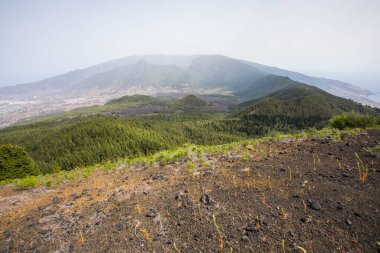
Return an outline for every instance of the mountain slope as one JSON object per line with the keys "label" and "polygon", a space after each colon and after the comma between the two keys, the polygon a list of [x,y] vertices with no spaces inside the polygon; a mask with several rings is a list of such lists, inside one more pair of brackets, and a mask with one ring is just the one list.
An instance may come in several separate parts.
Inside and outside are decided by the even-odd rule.
{"label": "mountain slope", "polygon": [[241,128],[249,134],[265,134],[273,130],[282,131],[286,131],[289,129],[300,129],[310,127],[323,127],[332,116],[352,111],[369,114],[378,114],[380,110],[359,104],[354,101],[335,96],[315,87],[303,84],[297,83],[284,89],[271,94],[265,97],[249,101],[239,105],[235,116],[239,117],[243,123]]}
{"label": "mountain slope", "polygon": [[299,82],[304,83],[315,86],[332,94],[338,96],[355,100],[355,101],[370,105],[374,103],[368,97],[372,92],[351,84],[335,80],[324,78],[308,76],[297,72],[291,71],[286,70],[274,67],[251,62],[247,61],[243,61],[246,63],[266,73],[276,75],[289,77],[289,78]]}
{"label": "mountain slope", "polygon": [[76,84],[75,89],[84,90],[98,88],[121,88],[134,85],[143,86],[175,86],[182,85],[189,82],[191,78],[183,69],[175,65],[153,65],[143,60],[133,63],[135,64],[119,66],[109,71],[96,74]]}
{"label": "mountain slope", "polygon": [[323,119],[327,119],[336,114],[351,111],[355,111],[363,113],[374,113],[380,110],[373,109],[367,106],[362,105],[352,101],[332,95],[318,88],[303,84],[298,83],[284,89],[271,94],[266,97],[244,103],[240,106],[244,107],[248,107],[249,113],[251,115],[282,115],[300,117],[316,116]]}
{"label": "mountain slope", "polygon": [[235,93],[236,95],[249,98],[258,98],[263,97],[270,94],[290,87],[298,85],[299,83],[290,79],[286,77],[271,75],[267,75],[248,86],[238,89]]}
{"label": "mountain slope", "polygon": [[207,56],[200,56],[194,59],[191,64],[187,69],[189,73],[193,76],[193,84],[209,87],[226,87],[233,91],[244,89],[267,75],[265,73],[238,60],[219,55],[209,55]]}

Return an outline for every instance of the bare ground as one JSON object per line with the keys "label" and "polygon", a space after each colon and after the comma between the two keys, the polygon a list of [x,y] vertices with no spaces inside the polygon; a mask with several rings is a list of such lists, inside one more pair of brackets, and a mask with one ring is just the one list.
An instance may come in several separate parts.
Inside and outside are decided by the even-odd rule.
{"label": "bare ground", "polygon": [[[286,139],[276,142],[267,142],[251,151],[249,159],[245,162],[237,151],[227,156],[211,156],[207,158],[213,169],[200,168],[192,175],[182,162],[172,165],[106,172],[99,170],[81,182],[66,184],[59,188],[49,189],[42,188],[20,191],[9,185],[0,188],[0,252],[196,252],[302,252],[302,248],[307,252],[379,252],[380,228],[380,159],[368,153],[363,149],[377,145],[380,141],[380,131],[372,131],[355,136],[343,136],[342,141],[336,142],[328,138],[303,140]],[[368,177],[360,179],[355,152],[360,156],[364,166],[368,168]],[[267,157],[263,156],[262,150],[266,151]]]}

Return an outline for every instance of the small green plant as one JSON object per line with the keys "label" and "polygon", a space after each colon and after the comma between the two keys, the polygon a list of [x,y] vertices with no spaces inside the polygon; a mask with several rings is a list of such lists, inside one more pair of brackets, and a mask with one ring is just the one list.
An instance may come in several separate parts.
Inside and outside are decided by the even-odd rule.
{"label": "small green plant", "polygon": [[22,189],[35,188],[37,185],[37,176],[30,176],[23,178],[16,181],[16,187]]}
{"label": "small green plant", "polygon": [[359,173],[359,181],[364,184],[368,176],[368,166],[365,166],[364,164],[357,153],[355,151],[355,156],[357,160],[357,165]]}
{"label": "small green plant", "polygon": [[107,172],[111,169],[112,169],[112,162],[111,161],[107,161],[104,165],[104,171]]}
{"label": "small green plant", "polygon": [[52,177],[48,175],[49,176],[46,176],[42,178],[41,179],[41,180],[46,187],[50,189],[53,185],[53,179]]}
{"label": "small green plant", "polygon": [[212,166],[209,162],[208,163],[204,157],[201,157],[200,162],[201,160],[201,165],[206,168],[210,169]]}
{"label": "small green plant", "polygon": [[254,149],[253,145],[249,144],[245,147],[249,150],[253,150]]}
{"label": "small green plant", "polygon": [[213,216],[213,221],[214,225],[219,237],[219,247],[220,253],[223,253],[223,237],[219,228],[218,223],[217,225],[215,214]]}
{"label": "small green plant", "polygon": [[175,251],[175,252],[180,253],[181,253],[177,247],[175,242],[174,241],[173,248]]}
{"label": "small green plant", "polygon": [[250,152],[248,150],[244,150],[241,158],[239,159],[242,161],[248,161],[250,156]]}
{"label": "small green plant", "polygon": [[61,185],[62,176],[62,172],[61,172],[57,174],[56,177],[56,185],[59,186]]}
{"label": "small green plant", "polygon": [[308,253],[307,252],[303,247],[299,246],[296,245],[295,247],[299,249],[304,253]]}
{"label": "small green plant", "polygon": [[262,160],[263,160],[267,158],[267,151],[262,149],[263,150],[258,150],[259,155],[260,155]]}
{"label": "small green plant", "polygon": [[195,172],[195,168],[196,166],[192,161],[188,161],[186,164],[187,170],[188,168],[189,173],[193,174]]}

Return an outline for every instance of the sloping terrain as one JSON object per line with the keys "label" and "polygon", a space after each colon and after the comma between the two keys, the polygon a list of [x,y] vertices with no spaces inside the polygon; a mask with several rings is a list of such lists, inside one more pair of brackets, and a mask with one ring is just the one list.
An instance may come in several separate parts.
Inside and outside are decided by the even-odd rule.
{"label": "sloping terrain", "polygon": [[315,87],[299,83],[292,81],[288,86],[267,96],[257,99],[244,102],[234,108],[234,117],[239,117],[241,120],[240,129],[250,135],[266,134],[272,131],[289,131],[286,129],[304,129],[310,127],[324,127],[332,116],[348,112],[357,112],[372,115],[379,114],[380,109],[374,108],[353,102],[353,101],[332,95]]}
{"label": "sloping terrain", "polygon": [[248,64],[264,72],[271,74],[280,76],[284,76],[296,81],[314,86],[337,96],[343,97],[348,99],[352,99],[363,104],[374,105],[377,103],[370,100],[368,97],[372,92],[353,85],[348,83],[341,82],[341,81],[318,77],[313,77],[309,76],[299,73],[278,68],[250,62],[244,61]]}
{"label": "sloping terrain", "polygon": [[380,156],[366,152],[380,143],[380,130],[370,130],[357,135],[343,134],[336,140],[330,136],[302,138],[284,138],[277,141],[250,142],[199,152],[197,147],[190,147],[185,157],[165,165],[159,158],[152,166],[121,164],[113,170],[99,168],[90,175],[72,179],[56,179],[59,184],[50,189],[43,187],[30,190],[17,190],[11,185],[0,186],[0,252],[7,252],[292,252],[375,252],[380,235],[380,188]]}
{"label": "sloping terrain", "polygon": [[363,113],[375,113],[380,111],[380,110],[359,104],[347,99],[335,96],[328,93],[315,87],[299,83],[292,83],[280,90],[260,99],[248,101],[238,106],[242,108],[247,108],[246,113],[253,115],[274,115],[285,116],[302,117],[317,116],[321,119],[328,119],[334,115],[346,112],[355,111]]}

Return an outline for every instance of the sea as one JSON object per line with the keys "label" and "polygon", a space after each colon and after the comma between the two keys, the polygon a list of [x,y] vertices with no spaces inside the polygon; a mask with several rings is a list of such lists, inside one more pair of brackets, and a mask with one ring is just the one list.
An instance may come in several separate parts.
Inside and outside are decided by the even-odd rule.
{"label": "sea", "polygon": [[380,92],[378,92],[373,94],[372,94],[368,96],[370,99],[375,101],[380,102]]}

